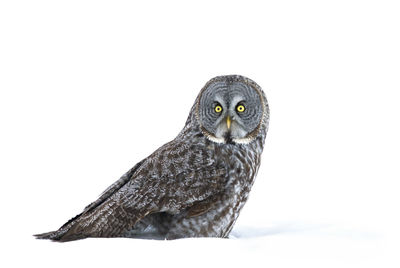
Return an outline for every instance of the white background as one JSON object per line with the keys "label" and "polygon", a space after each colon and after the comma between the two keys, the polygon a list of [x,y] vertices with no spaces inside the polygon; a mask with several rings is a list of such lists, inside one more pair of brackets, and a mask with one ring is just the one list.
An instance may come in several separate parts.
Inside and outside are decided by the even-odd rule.
{"label": "white background", "polygon": [[[1,267],[106,267],[201,267],[205,265],[280,267],[398,267],[399,226],[400,94],[400,10],[398,1],[98,1],[0,1],[0,120],[1,236]],[[260,171],[250,197],[232,233],[232,239],[186,239],[174,241],[157,241],[122,239],[91,239],[63,244],[35,240],[31,234],[54,230],[80,211],[129,168],[178,134],[201,87],[213,76],[238,73],[247,76],[262,86],[270,102],[271,121]]]}

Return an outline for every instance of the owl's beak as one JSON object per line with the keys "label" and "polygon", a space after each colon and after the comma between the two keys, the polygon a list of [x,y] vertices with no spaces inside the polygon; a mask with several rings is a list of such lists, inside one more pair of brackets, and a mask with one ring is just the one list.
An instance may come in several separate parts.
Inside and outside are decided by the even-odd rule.
{"label": "owl's beak", "polygon": [[226,119],[227,126],[228,130],[230,129],[231,125],[231,118],[228,116]]}

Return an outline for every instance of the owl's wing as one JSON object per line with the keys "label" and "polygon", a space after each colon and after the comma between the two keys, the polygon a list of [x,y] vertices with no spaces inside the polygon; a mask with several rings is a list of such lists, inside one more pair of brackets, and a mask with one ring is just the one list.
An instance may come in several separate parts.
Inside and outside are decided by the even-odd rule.
{"label": "owl's wing", "polygon": [[[193,211],[188,210],[190,215],[196,215],[206,209],[207,199],[222,191],[226,183],[226,170],[208,157],[207,152],[197,151],[195,155],[189,156],[187,164],[175,158],[177,164],[162,168],[154,162],[164,155],[151,156],[137,165],[104,192],[100,198],[85,208],[83,212],[65,224],[57,231],[50,233],[39,235],[39,238],[50,239],[60,241],[67,241],[91,237],[111,237],[118,236],[130,229],[139,221],[149,214],[159,212],[166,212],[172,214],[176,214],[189,207],[193,206]],[[168,170],[168,172],[156,172],[159,168]]]}

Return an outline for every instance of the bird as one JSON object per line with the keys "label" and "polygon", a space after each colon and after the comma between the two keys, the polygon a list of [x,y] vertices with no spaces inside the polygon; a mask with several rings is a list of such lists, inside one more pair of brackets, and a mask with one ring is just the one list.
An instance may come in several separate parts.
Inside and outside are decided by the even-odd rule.
{"label": "bird", "polygon": [[34,235],[39,239],[48,239],[53,241],[64,242],[88,238],[103,237],[117,237],[164,240],[198,237],[211,237],[228,238],[241,210],[246,202],[260,166],[262,153],[269,124],[269,106],[265,94],[259,85],[249,78],[239,75],[224,75],[215,77],[208,81],[198,95],[183,128],[176,138],[162,146],[138,163],[102,193],[98,199],[84,208],[83,212],[72,218],[55,231]]}

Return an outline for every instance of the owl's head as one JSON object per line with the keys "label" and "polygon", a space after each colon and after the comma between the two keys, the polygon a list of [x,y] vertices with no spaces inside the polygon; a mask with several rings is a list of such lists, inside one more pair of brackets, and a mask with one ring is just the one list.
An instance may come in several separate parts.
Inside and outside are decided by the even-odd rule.
{"label": "owl's head", "polygon": [[267,100],[260,87],[253,81],[245,77],[236,75],[214,77],[202,89],[197,100],[196,109],[196,117],[199,122],[202,133],[209,139],[214,142],[221,143],[236,143],[245,144],[251,142],[256,138],[262,127],[267,127],[269,115]]}

